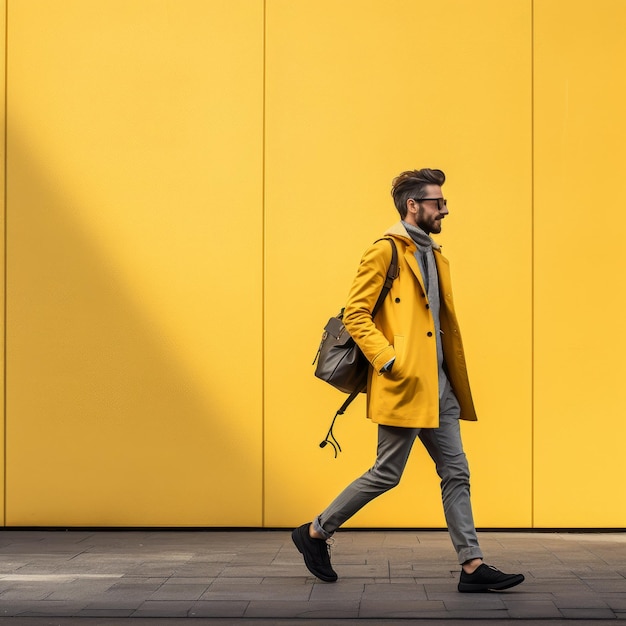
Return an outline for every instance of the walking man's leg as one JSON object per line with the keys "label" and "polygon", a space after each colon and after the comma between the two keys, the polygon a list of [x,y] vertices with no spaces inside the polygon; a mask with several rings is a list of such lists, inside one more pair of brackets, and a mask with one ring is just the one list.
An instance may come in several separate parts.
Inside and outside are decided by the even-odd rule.
{"label": "walking man's leg", "polygon": [[317,577],[328,582],[334,582],[338,577],[331,566],[326,541],[340,526],[371,500],[394,487],[399,483],[412,447],[419,430],[378,425],[378,439],[377,458],[374,466],[343,490],[333,501],[311,524],[307,523],[294,530],[292,536],[295,545],[303,555],[307,568]]}
{"label": "walking man's leg", "polygon": [[483,556],[477,537],[473,517],[470,495],[469,469],[466,456],[463,450],[460,431],[459,416],[460,410],[458,402],[451,388],[448,386],[441,400],[439,429],[422,429],[418,435],[435,463],[437,472],[441,479],[442,500],[448,530],[462,568],[458,590],[464,592],[480,592],[507,589],[523,582],[524,576],[520,574],[506,574],[482,562]]}
{"label": "walking man's leg", "polygon": [[435,464],[437,472],[441,479],[441,489],[444,512],[451,540],[456,551],[460,564],[476,559],[482,559],[483,555],[479,545],[475,528],[470,497],[470,475],[467,459],[462,445],[459,420],[460,408],[457,400],[448,384],[441,401],[439,429],[421,429],[419,436]]}

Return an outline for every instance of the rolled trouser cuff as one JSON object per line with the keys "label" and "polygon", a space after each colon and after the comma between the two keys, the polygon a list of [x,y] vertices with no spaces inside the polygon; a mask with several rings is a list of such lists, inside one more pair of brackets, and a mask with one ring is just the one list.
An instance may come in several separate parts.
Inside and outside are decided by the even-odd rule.
{"label": "rolled trouser cuff", "polygon": [[313,520],[312,525],[313,523],[313,529],[324,537],[324,539],[329,539],[333,534],[326,531],[324,529],[321,524],[319,515]]}
{"label": "rolled trouser cuff", "polygon": [[469,547],[467,548],[463,548],[458,551],[458,558],[460,565],[466,562],[476,558],[483,559],[483,554],[479,547]]}

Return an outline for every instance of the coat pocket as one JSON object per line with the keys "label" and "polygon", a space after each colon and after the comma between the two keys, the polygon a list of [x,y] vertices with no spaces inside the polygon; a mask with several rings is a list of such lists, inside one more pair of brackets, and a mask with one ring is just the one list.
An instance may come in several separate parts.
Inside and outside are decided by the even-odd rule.
{"label": "coat pocket", "polygon": [[395,354],[395,359],[390,374],[391,378],[398,378],[403,370],[405,359],[405,336],[394,335],[394,341],[393,345]]}
{"label": "coat pocket", "polygon": [[413,369],[411,355],[407,353],[408,348],[405,335],[394,335],[393,344],[395,355],[395,359],[391,372],[372,378],[371,392],[369,408],[369,415],[375,422],[393,425],[397,420],[399,426],[414,413],[413,405],[418,394],[420,382]]}

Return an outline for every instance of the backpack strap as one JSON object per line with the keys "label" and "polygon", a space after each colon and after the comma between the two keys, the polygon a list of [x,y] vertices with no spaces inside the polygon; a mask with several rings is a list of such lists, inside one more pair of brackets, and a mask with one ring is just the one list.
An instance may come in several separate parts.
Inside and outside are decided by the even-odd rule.
{"label": "backpack strap", "polygon": [[392,257],[382,289],[377,301],[372,312],[372,317],[373,319],[379,310],[388,294],[393,282],[398,274],[398,254],[396,245],[392,238],[386,237],[376,241],[386,240],[390,243],[392,250]]}
{"label": "backpack strap", "polygon": [[341,448],[339,443],[334,436],[333,429],[335,422],[338,416],[343,414],[347,408],[358,395],[363,391],[367,381],[366,376],[364,381],[355,388],[355,389],[348,397],[334,415],[329,429],[324,440],[320,442],[319,447],[323,448],[330,444],[334,451],[334,457],[337,458],[338,452],[341,452]]}
{"label": "backpack strap", "polygon": [[[337,411],[334,416],[329,429],[324,440],[319,444],[320,448],[324,448],[329,444],[333,447],[335,459],[341,450],[340,445],[334,436],[333,429],[336,420],[339,415],[343,415],[345,411],[357,396],[366,389],[367,381],[367,371],[366,369],[363,379],[356,385],[355,389],[348,397]],[[398,275],[398,259],[397,248],[393,239],[386,237],[376,241],[386,240],[390,243],[392,250],[392,257],[382,289],[372,312],[372,319],[376,314],[380,309],[391,288],[393,282]]]}

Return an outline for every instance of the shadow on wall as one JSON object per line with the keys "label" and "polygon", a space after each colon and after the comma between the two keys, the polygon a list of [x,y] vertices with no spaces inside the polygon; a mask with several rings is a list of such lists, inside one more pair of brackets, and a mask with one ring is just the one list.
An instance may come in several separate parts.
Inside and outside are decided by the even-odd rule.
{"label": "shadow on wall", "polygon": [[[240,373],[217,370],[209,339],[219,330],[220,336],[230,333],[228,313],[208,293],[214,277],[199,272],[185,298],[173,303],[169,298],[174,286],[163,281],[161,295],[153,297],[146,291],[139,298],[124,268],[132,269],[132,249],[120,263],[94,240],[74,216],[85,214],[96,229],[102,216],[95,198],[93,206],[78,206],[72,196],[81,180],[68,180],[55,163],[44,164],[26,150],[15,130],[9,131],[7,204],[6,520],[7,526],[55,525],[261,525],[261,395],[249,392],[261,386],[248,385],[247,401],[259,409],[253,415],[239,415],[237,402],[225,390]],[[156,256],[170,256],[179,273],[197,271],[181,246],[172,247],[165,230],[149,244]],[[197,345],[184,345],[161,324],[163,302],[167,302],[172,327],[184,328],[186,337],[198,335]],[[258,333],[244,339],[259,347],[259,361],[247,364],[249,377],[260,377],[260,323],[236,329],[238,333]],[[133,236],[145,247],[145,211],[126,220],[134,229]],[[189,220],[190,233],[196,227],[193,216],[182,209],[169,214],[168,220]],[[194,364],[186,357],[194,352]]]}

